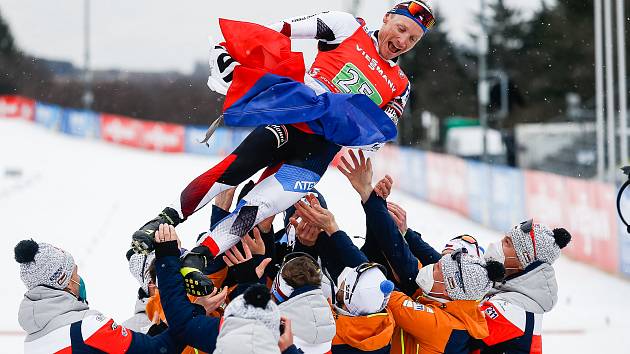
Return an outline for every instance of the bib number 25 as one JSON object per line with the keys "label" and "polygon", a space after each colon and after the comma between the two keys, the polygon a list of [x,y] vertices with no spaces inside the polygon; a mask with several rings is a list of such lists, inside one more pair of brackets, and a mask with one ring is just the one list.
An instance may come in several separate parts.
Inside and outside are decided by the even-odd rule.
{"label": "bib number 25", "polygon": [[382,102],[382,98],[373,85],[369,82],[365,76],[357,67],[350,63],[347,63],[333,79],[333,83],[342,93],[355,94],[363,94],[367,96],[379,106]]}

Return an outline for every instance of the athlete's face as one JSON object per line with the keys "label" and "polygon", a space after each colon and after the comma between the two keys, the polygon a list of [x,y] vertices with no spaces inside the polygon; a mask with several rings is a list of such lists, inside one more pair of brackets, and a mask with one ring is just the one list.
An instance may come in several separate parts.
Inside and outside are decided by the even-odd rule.
{"label": "athlete's face", "polygon": [[424,34],[422,28],[413,20],[405,16],[387,13],[383,19],[383,24],[378,34],[378,45],[380,54],[385,60],[390,60],[412,49],[420,40]]}

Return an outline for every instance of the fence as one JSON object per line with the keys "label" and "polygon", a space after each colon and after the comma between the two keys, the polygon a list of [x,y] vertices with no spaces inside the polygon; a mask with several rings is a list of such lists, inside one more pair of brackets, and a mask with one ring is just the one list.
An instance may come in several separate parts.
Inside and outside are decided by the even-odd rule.
{"label": "fence", "polygon": [[[552,227],[562,226],[571,231],[573,239],[564,252],[573,258],[609,272],[630,276],[630,239],[617,217],[615,207],[616,185],[555,175],[550,173],[489,165],[452,156],[389,145],[379,152],[375,164],[377,175],[391,174],[396,180],[397,186],[408,193],[442,207],[454,210],[480,223],[497,230],[505,231],[517,223],[531,216]],[[113,143],[157,151],[220,155],[225,155],[238,145],[249,131],[244,129],[218,128],[208,146],[197,143],[205,136],[205,127],[178,125],[138,120],[128,117],[65,108],[38,102],[19,96],[0,96],[0,118],[17,119],[33,121],[49,129],[82,138],[99,139]],[[630,216],[630,197],[626,194],[622,201],[622,207]]]}

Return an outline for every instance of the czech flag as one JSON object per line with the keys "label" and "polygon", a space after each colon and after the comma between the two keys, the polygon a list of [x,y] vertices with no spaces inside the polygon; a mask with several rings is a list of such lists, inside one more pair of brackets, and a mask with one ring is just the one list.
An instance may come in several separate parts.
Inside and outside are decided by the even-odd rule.
{"label": "czech flag", "polygon": [[289,37],[261,25],[224,19],[220,19],[220,26],[225,39],[225,46],[229,54],[242,65],[235,67],[232,83],[227,93],[223,109],[224,120],[227,126],[250,127],[271,124],[287,124],[306,123],[312,131],[339,145],[351,147],[366,147],[384,143],[394,139],[397,133],[396,126],[383,110],[365,95],[359,94],[341,94],[328,92],[318,95],[303,82],[306,70],[302,53],[291,52],[291,42]]}

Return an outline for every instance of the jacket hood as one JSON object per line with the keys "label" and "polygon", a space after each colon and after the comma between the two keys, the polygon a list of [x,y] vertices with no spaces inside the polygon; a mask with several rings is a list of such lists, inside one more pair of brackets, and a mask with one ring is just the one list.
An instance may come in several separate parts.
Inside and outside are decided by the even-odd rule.
{"label": "jacket hood", "polygon": [[279,354],[280,352],[277,341],[269,329],[260,322],[255,320],[235,317],[227,317],[223,322],[220,328],[216,348],[213,354]]}
{"label": "jacket hood", "polygon": [[282,315],[290,319],[294,336],[298,337],[301,341],[311,345],[316,345],[324,343],[330,343],[335,336],[336,326],[328,300],[324,296],[321,289],[315,289],[290,298],[283,303],[279,304],[279,308]]}
{"label": "jacket hood", "polygon": [[476,339],[481,339],[488,336],[489,332],[484,315],[479,308],[479,302],[472,300],[455,300],[443,304],[423,297],[421,303],[432,305],[443,310],[462,322],[470,336]]}
{"label": "jacket hood", "polygon": [[392,314],[387,308],[386,312],[382,312],[365,316],[358,316],[354,317],[337,314],[336,319],[337,331],[332,343],[334,345],[346,344],[362,351],[372,351],[380,349],[390,344],[391,339],[394,331],[395,323]]}
{"label": "jacket hood", "polygon": [[489,292],[488,296],[504,299],[521,307],[527,311],[535,313],[542,313],[549,312],[555,305],[558,299],[557,294],[558,288],[554,270],[552,266],[546,263],[540,261],[531,264],[522,272],[507,278],[504,284],[498,284]]}
{"label": "jacket hood", "polygon": [[19,307],[18,318],[21,327],[30,335],[40,332],[52,322],[57,322],[52,328],[48,328],[46,332],[49,332],[64,325],[72,323],[82,319],[85,312],[89,309],[88,305],[80,301],[73,295],[65,291],[42,286],[37,286],[26,293]]}

